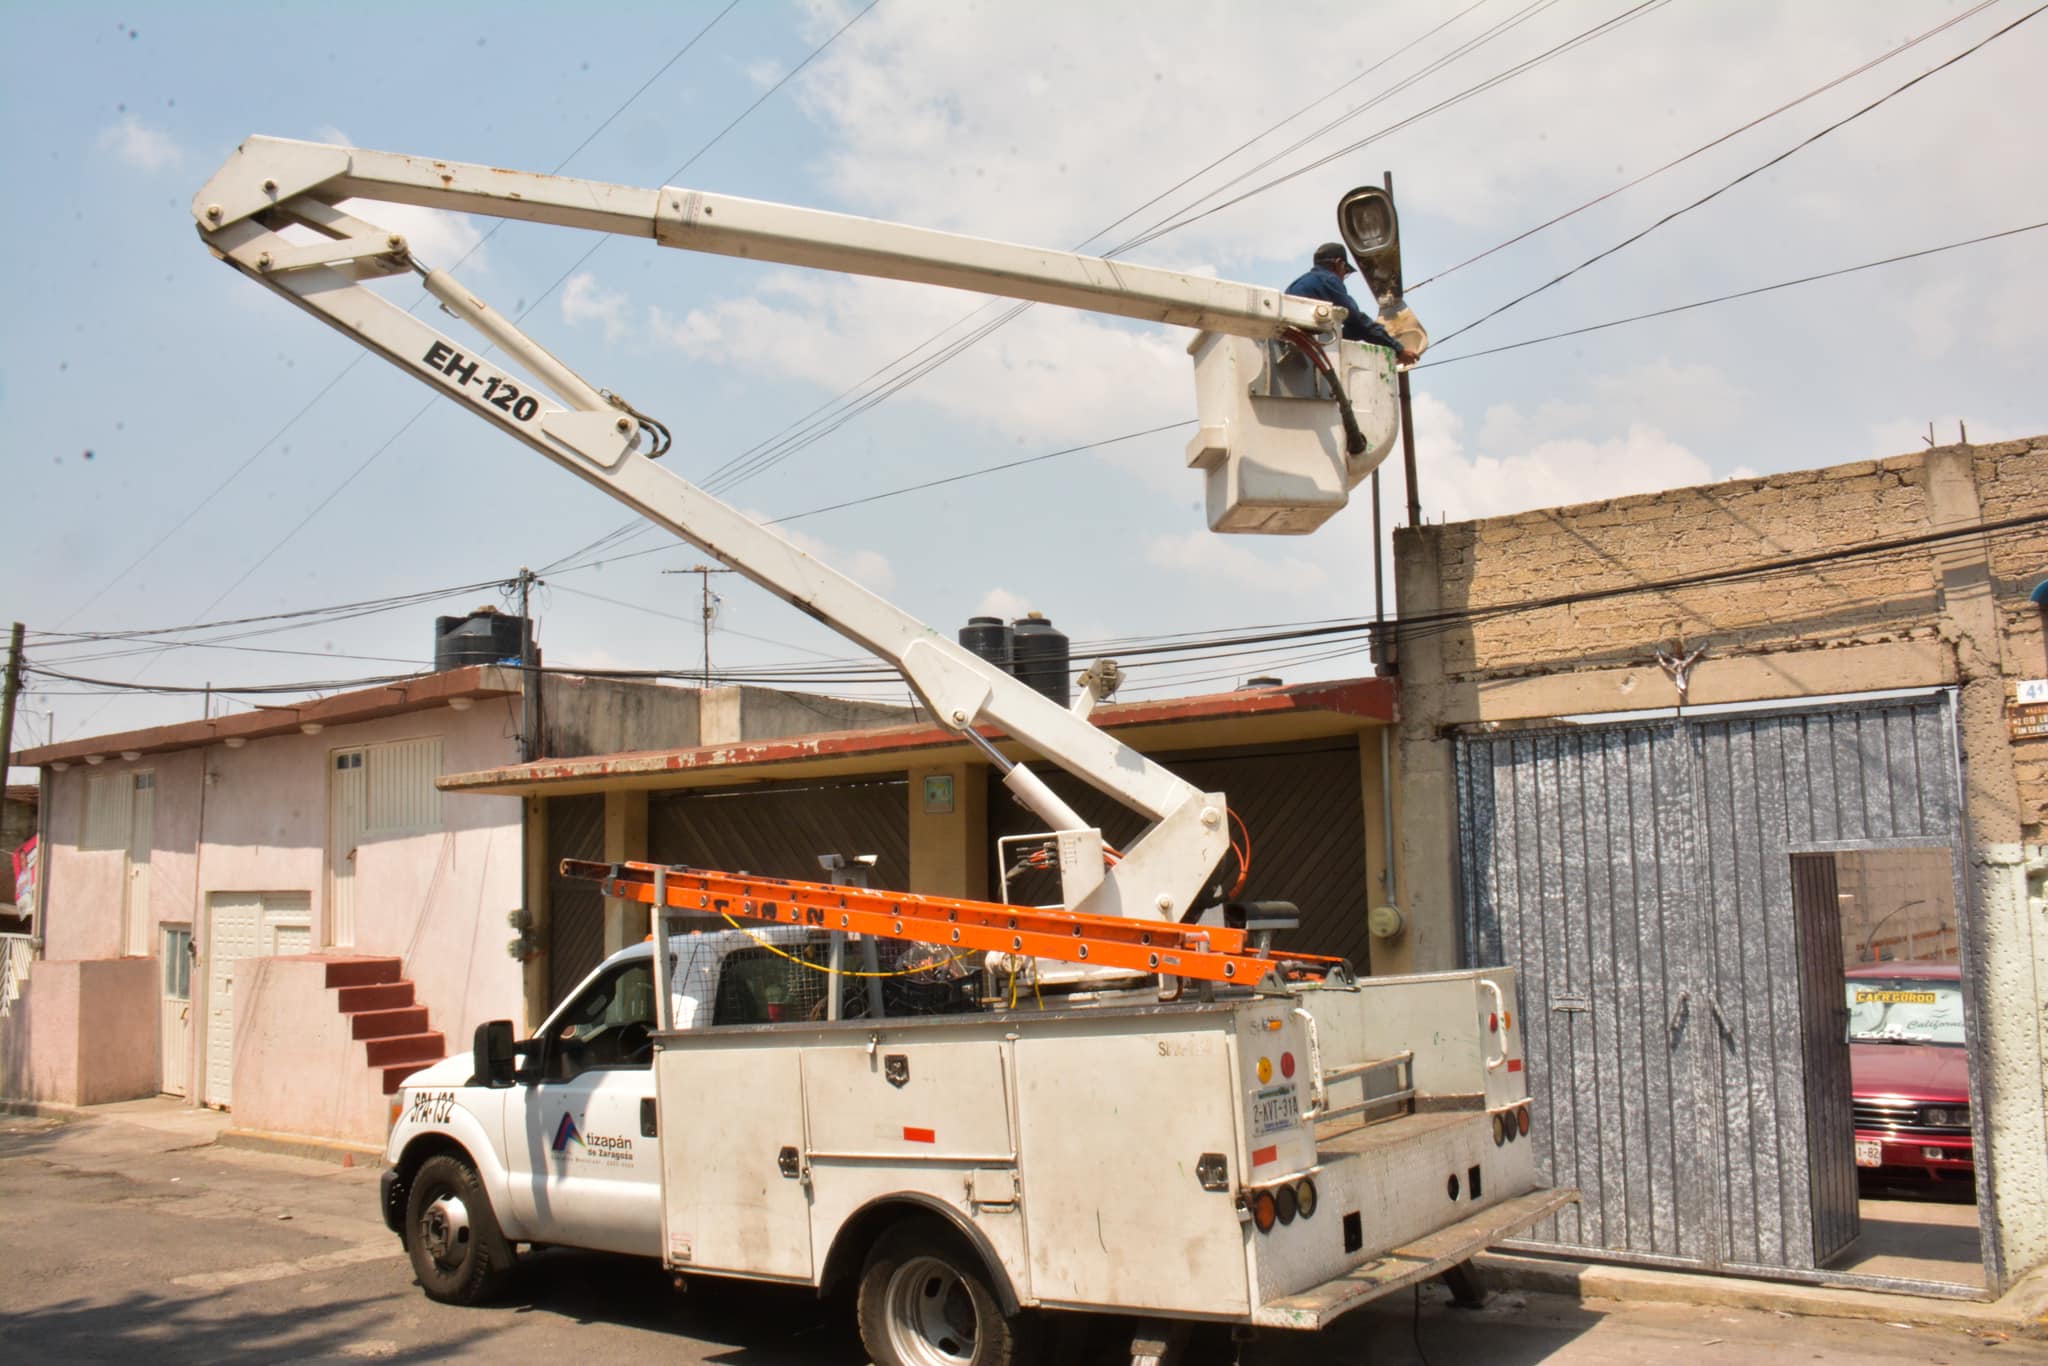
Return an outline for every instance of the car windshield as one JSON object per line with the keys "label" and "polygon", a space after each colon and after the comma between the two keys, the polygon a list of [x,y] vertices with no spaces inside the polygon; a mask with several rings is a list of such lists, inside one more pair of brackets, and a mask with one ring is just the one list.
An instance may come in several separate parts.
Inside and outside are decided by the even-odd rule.
{"label": "car windshield", "polygon": [[1962,1000],[1958,982],[1944,980],[1903,977],[1895,978],[1855,978],[1846,982],[1849,1013],[1847,1036],[1851,1042],[1897,1042],[1960,1045],[1965,1043]]}

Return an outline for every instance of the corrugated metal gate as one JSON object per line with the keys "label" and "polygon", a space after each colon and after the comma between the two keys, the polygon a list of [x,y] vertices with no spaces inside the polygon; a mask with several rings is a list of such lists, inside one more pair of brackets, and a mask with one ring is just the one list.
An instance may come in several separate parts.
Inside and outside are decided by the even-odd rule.
{"label": "corrugated metal gate", "polygon": [[565,878],[559,871],[563,859],[601,860],[604,856],[604,797],[598,794],[550,799],[547,804],[549,985],[549,1008],[561,1001],[604,957],[604,901],[593,882]]}
{"label": "corrugated metal gate", "polygon": [[1959,786],[1951,701],[1946,694],[1891,703],[1463,736],[1456,741],[1464,941],[1468,963],[1519,966],[1539,1162],[1553,1182],[1580,1188],[1584,1201],[1534,1229],[1528,1244],[1653,1264],[1756,1270],[1813,1270],[1855,1233],[1854,1181],[1812,1157],[1852,1147],[1842,1107],[1809,1103],[1809,1094],[1848,1093],[1846,1050],[1808,1045],[1801,1008],[1820,1014],[1819,990],[1840,1005],[1839,962],[1809,940],[1803,963],[1790,860],[1796,850],[1863,844],[1959,844]]}
{"label": "corrugated metal gate", "polygon": [[[1154,756],[1158,762],[1204,791],[1223,791],[1253,838],[1252,871],[1243,898],[1292,901],[1302,912],[1299,930],[1275,938],[1280,947],[1349,958],[1361,972],[1367,968],[1370,889],[1367,878],[1359,737],[1251,749]],[[1085,819],[1098,823],[1107,841],[1120,845],[1135,837],[1145,824],[1137,814],[1052,765],[1039,763],[1032,768]],[[1044,824],[992,779],[989,798],[990,849],[999,836],[1040,832]],[[1236,877],[1227,854],[1221,872]],[[991,896],[999,885],[991,873]]]}
{"label": "corrugated metal gate", "polygon": [[814,881],[827,878],[817,861],[820,854],[878,855],[871,884],[886,888],[906,888],[909,880],[908,779],[898,773],[823,782],[751,785],[741,788],[654,794],[649,805],[649,857],[651,861]]}

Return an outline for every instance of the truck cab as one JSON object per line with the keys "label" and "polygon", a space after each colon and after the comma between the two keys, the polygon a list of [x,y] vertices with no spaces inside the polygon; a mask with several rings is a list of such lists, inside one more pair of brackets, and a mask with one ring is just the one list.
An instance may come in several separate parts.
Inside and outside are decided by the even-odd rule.
{"label": "truck cab", "polygon": [[[410,1077],[398,1096],[386,1154],[382,1206],[388,1226],[403,1234],[416,1177],[430,1158],[447,1158],[473,1172],[502,1243],[526,1242],[568,1245],[652,1257],[660,1255],[662,1218],[653,1041],[656,1024],[654,946],[643,942],[615,953],[593,970],[529,1038],[514,1045],[515,1066],[492,1073],[481,1036],[506,1024],[484,1025],[475,1051],[449,1058]],[[671,944],[671,1007],[677,1028],[780,1022],[822,1005],[822,991],[806,982],[825,936],[803,929],[718,930],[676,938]],[[425,1203],[428,1221],[449,1229],[447,1252],[456,1252],[477,1233],[478,1201],[456,1189]],[[422,1283],[434,1294],[435,1282],[422,1270]]]}

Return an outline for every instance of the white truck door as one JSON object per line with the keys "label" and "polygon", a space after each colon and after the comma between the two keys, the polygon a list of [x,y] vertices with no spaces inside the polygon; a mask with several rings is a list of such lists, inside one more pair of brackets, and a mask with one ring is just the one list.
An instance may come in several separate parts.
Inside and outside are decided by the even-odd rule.
{"label": "white truck door", "polygon": [[512,1211],[534,1240],[653,1257],[661,1252],[661,1218],[658,1142],[654,1136],[652,1041],[654,1006],[651,959],[624,962],[595,980],[552,1019],[540,1063],[541,1079],[524,1086],[507,1121],[508,1173]]}

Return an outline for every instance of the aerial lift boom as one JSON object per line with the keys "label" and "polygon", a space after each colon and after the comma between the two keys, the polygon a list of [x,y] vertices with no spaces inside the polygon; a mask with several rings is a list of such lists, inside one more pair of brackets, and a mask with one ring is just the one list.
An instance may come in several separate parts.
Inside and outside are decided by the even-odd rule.
{"label": "aerial lift boom", "polygon": [[[1392,357],[1382,350],[1318,339],[1338,327],[1342,310],[1265,288],[1085,256],[672,187],[647,189],[315,143],[252,136],[197,194],[192,209],[202,239],[219,258],[897,668],[936,718],[985,753],[1011,791],[1058,837],[1063,909],[1089,916],[1177,922],[1189,916],[1230,840],[1224,795],[1202,792],[1088,721],[1098,690],[1088,685],[1071,711],[1037,692],[659,464],[671,434],[660,420],[579,376],[449,274],[414,260],[404,238],[358,218],[352,199],[387,201],[652,239],[663,246],[959,288],[1200,329],[1193,345],[1202,418],[1187,461],[1206,475],[1212,525],[1221,530],[1296,532],[1313,528],[1384,455],[1394,440]],[[982,731],[1000,731],[1142,815],[1150,824],[1110,862],[1099,834],[1029,770],[1000,753]],[[518,377],[367,287],[366,282],[407,272],[525,373]],[[1360,253],[1398,251],[1390,204],[1370,190],[1346,196],[1345,234]]]}

